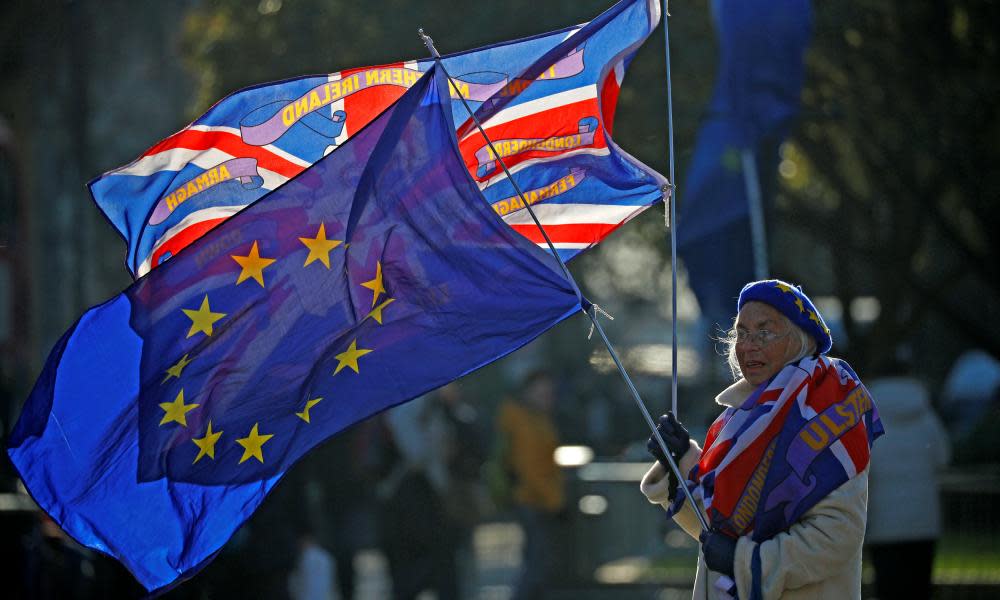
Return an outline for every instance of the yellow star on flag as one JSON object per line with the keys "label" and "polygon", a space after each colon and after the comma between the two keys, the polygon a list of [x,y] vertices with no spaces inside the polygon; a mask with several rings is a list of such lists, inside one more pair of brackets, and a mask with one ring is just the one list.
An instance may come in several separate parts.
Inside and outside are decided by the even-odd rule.
{"label": "yellow star on flag", "polygon": [[302,412],[295,413],[297,416],[307,423],[310,423],[310,419],[309,410],[318,403],[324,399],[322,397],[318,397],[307,401],[305,408]]}
{"label": "yellow star on flag", "polygon": [[374,351],[370,349],[357,349],[357,340],[355,339],[346,351],[335,356],[339,363],[334,372],[333,375],[337,374],[346,366],[350,367],[355,373],[359,373],[358,358]]}
{"label": "yellow star on flag", "polygon": [[809,313],[809,319],[813,321],[818,325],[821,325],[818,315],[814,312],[810,310]]}
{"label": "yellow star on flag", "polygon": [[186,414],[200,405],[198,404],[184,404],[184,392],[182,388],[173,402],[159,403],[160,408],[164,410],[165,414],[159,424],[161,426],[170,422],[176,422],[186,427]]}
{"label": "yellow star on flag", "polygon": [[258,433],[258,423],[255,423],[247,437],[235,440],[244,448],[244,452],[238,464],[241,464],[252,456],[263,464],[262,448],[263,444],[273,437],[273,434],[262,435]]}
{"label": "yellow star on flag", "polygon": [[160,385],[168,381],[172,376],[179,379],[184,368],[192,361],[188,359],[189,354],[185,354],[178,362],[167,369],[166,374]]}
{"label": "yellow star on flag", "polygon": [[386,291],[383,285],[382,271],[380,262],[377,262],[377,271],[374,279],[360,284],[364,287],[370,289],[374,292],[372,303],[372,307],[375,306],[380,294]]}
{"label": "yellow star on flag", "polygon": [[783,283],[777,283],[774,285],[782,291],[788,293],[793,293],[792,291],[792,287]]}
{"label": "yellow star on flag", "polygon": [[240,284],[244,281],[251,278],[257,281],[264,288],[263,269],[269,266],[276,261],[276,259],[259,257],[258,242],[254,241],[251,250],[247,256],[231,255],[231,258],[240,265],[241,271],[237,280],[236,285]]}
{"label": "yellow star on flag", "polygon": [[802,301],[802,299],[797,297],[794,303],[803,314],[805,311],[804,305]]}
{"label": "yellow star on flag", "polygon": [[305,261],[303,266],[307,266],[318,259],[328,270],[330,267],[329,252],[341,244],[341,240],[327,240],[325,230],[325,224],[321,223],[315,238],[308,238],[300,237],[299,240],[309,249],[309,253]]}
{"label": "yellow star on flag", "polygon": [[189,338],[199,331],[204,333],[210,337],[213,333],[213,324],[220,319],[226,316],[226,313],[217,313],[211,311],[207,294],[206,294],[199,309],[195,310],[187,309],[182,309],[185,314],[192,320],[192,324],[187,336]]}
{"label": "yellow star on flag", "polygon": [[382,311],[386,306],[394,301],[394,298],[389,298],[372,309],[371,312],[366,315],[366,318],[370,317],[374,319],[377,323],[382,324]]}
{"label": "yellow star on flag", "polygon": [[213,432],[211,420],[209,421],[205,436],[201,438],[193,438],[192,442],[196,444],[199,448],[199,452],[192,464],[196,463],[205,455],[214,460],[214,453],[215,445],[223,431]]}

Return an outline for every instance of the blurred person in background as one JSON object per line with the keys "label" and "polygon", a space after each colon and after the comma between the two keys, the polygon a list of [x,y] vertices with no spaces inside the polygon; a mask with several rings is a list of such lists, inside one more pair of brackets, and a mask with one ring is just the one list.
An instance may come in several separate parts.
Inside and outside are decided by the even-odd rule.
{"label": "blurred person in background", "polygon": [[448,468],[450,442],[447,421],[439,403],[430,395],[425,395],[384,412],[384,465],[379,469],[384,475],[375,487],[380,506],[378,518],[381,545],[388,561],[394,600],[413,600],[425,590],[435,590],[438,600],[456,600],[459,596],[456,552],[459,535],[447,513],[445,499],[450,492],[450,482]]}
{"label": "blurred person in background", "polygon": [[358,580],[354,561],[363,548],[375,546],[375,501],[376,439],[379,434],[379,423],[377,419],[367,419],[334,436],[305,458],[313,465],[322,490],[322,508],[319,512],[323,522],[321,541],[333,554],[337,587],[342,600],[354,600]]}
{"label": "blurred person in background", "polygon": [[311,528],[300,532],[299,539],[298,559],[294,568],[288,578],[288,592],[291,600],[340,600],[340,596],[336,591],[336,576],[333,556],[319,544]]}
{"label": "blurred person in background", "polygon": [[649,501],[662,505],[681,527],[701,542],[693,599],[711,598],[840,600],[860,597],[862,548],[866,519],[870,442],[883,432],[870,396],[846,362],[826,357],[833,340],[819,312],[800,288],[775,279],[748,283],[740,293],[733,330],[726,339],[729,363],[736,382],[714,398],[725,409],[710,427],[702,450],[672,413],[662,416],[656,428],[687,480],[687,485],[711,528],[704,531],[672,472],[656,439],[650,437],[648,448],[657,459],[640,484]]}
{"label": "blurred person in background", "polygon": [[[293,600],[289,592],[289,580],[299,561],[302,535],[314,529],[313,515],[309,513],[305,490],[310,476],[306,464],[290,470],[274,488],[244,527],[246,538],[239,560],[241,564],[230,582],[250,596],[278,600]],[[227,594],[235,590],[223,590]]]}
{"label": "blurred person in background", "polygon": [[554,453],[559,443],[557,431],[552,416],[556,398],[554,380],[548,372],[540,370],[528,375],[523,383],[518,398],[506,400],[500,405],[497,420],[497,435],[502,436],[507,449],[508,467],[513,479],[513,505],[524,534],[521,571],[513,597],[516,600],[540,599],[548,587],[553,565],[553,537],[558,515],[565,509],[565,497],[563,477],[554,459]]}
{"label": "blurred person in background", "polygon": [[1000,438],[995,433],[1000,430],[1000,384],[991,391],[985,410],[975,422],[970,432],[958,440],[955,445],[955,463],[963,465],[990,464],[1000,463]]}
{"label": "blurred person in background", "polygon": [[460,596],[466,598],[474,596],[475,560],[473,545],[473,531],[485,511],[486,491],[480,476],[487,452],[485,445],[487,439],[480,422],[478,410],[463,397],[461,385],[457,382],[452,382],[441,388],[433,396],[436,410],[440,411],[446,430],[446,462],[448,474],[448,490],[444,497],[445,513],[448,520],[448,530],[453,533],[454,548]]}
{"label": "blurred person in background", "polygon": [[949,461],[950,446],[944,426],[931,407],[928,390],[919,380],[906,374],[904,362],[890,367],[888,376],[874,380],[869,388],[872,395],[878,403],[880,415],[889,433],[872,452],[868,527],[866,538],[875,570],[875,587],[878,600],[908,599],[917,600],[930,598],[935,544],[941,533],[941,521],[937,474]]}

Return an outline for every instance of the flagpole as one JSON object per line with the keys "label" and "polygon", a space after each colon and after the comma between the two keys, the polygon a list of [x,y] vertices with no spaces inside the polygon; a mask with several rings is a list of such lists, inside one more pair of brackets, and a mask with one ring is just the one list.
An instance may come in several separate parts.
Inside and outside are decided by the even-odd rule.
{"label": "flagpole", "polygon": [[744,149],[741,154],[745,186],[748,202],[754,265],[755,279],[760,280],[768,278],[768,262],[765,225],[763,211],[763,202],[755,154],[752,149]]}
{"label": "flagpole", "polygon": [[598,319],[594,305],[584,299],[580,289],[519,186],[508,169],[501,155],[496,149],[478,118],[445,67],[432,39],[424,33],[423,29],[417,29],[420,37],[449,81],[452,90],[455,90],[463,105],[496,158],[525,208],[540,231],[553,256],[557,261],[565,277],[581,302],[581,309],[590,319],[594,327],[599,333],[612,359],[626,383],[646,422],[661,449],[685,496],[698,518],[703,529],[707,531],[709,527],[703,513],[697,507],[691,492],[685,484],[686,478],[682,474],[668,447],[657,429],[656,425]]}
{"label": "flagpole", "polygon": [[677,267],[676,232],[676,202],[674,132],[672,102],[672,86],[669,33],[669,13],[668,0],[663,0],[663,14],[664,26],[666,78],[667,86],[669,173],[670,194],[666,201],[668,205],[665,209],[669,215],[667,223],[670,233],[671,267],[671,319],[672,323],[671,350],[671,409],[676,417],[678,413],[678,384],[677,380],[678,368],[677,315]]}

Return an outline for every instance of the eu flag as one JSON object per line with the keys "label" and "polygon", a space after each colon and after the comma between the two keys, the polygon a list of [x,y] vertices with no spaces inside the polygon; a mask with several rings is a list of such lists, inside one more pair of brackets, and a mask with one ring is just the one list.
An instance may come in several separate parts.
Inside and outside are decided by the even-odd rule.
{"label": "eu flag", "polygon": [[458,152],[447,80],[434,68],[393,105],[332,154],[233,217],[108,302],[87,312],[56,345],[12,434],[9,453],[33,497],[75,540],[119,558],[150,591],[162,588],[196,571],[214,555],[297,459],[325,438],[371,415],[437,387],[517,349],[581,308],[581,300],[558,272],[552,257],[507,226],[484,199]]}
{"label": "eu flag", "polygon": [[798,112],[804,72],[803,55],[810,39],[811,13],[810,0],[712,0],[712,14],[720,50],[720,62],[714,91],[698,134],[683,193],[677,233],[678,250],[691,276],[690,283],[710,326],[731,327],[732,307],[744,282],[761,277],[754,270],[747,175],[742,162],[742,153],[749,150],[755,159],[763,205],[770,206],[780,143],[784,140]]}

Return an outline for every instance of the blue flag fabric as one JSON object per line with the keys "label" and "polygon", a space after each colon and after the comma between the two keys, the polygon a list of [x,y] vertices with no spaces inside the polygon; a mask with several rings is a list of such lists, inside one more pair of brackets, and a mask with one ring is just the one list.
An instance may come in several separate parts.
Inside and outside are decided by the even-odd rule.
{"label": "blue flag fabric", "polygon": [[803,56],[811,34],[811,10],[809,0],[750,1],[746,0],[714,0],[711,6],[720,50],[720,63],[715,88],[696,142],[681,200],[677,237],[679,252],[690,274],[691,285],[708,320],[726,327],[736,296],[745,282],[755,279],[751,238],[746,177],[741,160],[743,151],[753,152],[766,206],[777,163],[778,149],[799,110],[804,67]]}
{"label": "blue flag fabric", "polygon": [[559,273],[553,258],[505,225],[482,196],[459,155],[446,78],[434,68],[391,107],[336,151],[259,202],[253,204],[108,302],[87,312],[55,347],[11,436],[9,454],[34,499],[77,541],[120,559],[148,590],[158,590],[194,573],[214,555],[299,457],[322,440],[360,420],[451,381],[522,346],[585,305]]}
{"label": "blue flag fabric", "polygon": [[[564,259],[572,258],[662,198],[665,179],[618,147],[610,137],[619,93],[628,63],[659,22],[659,0],[622,0],[586,24],[445,56],[442,63],[456,81],[451,96],[463,95],[478,113],[498,151],[531,204],[539,203],[538,216]],[[423,59],[296,78],[250,87],[227,96],[187,127],[150,148],[130,164],[103,174],[88,184],[96,202],[128,244],[126,266],[136,276],[143,275],[182,251],[188,244],[339,147],[422,77],[434,61]],[[452,108],[467,168],[497,213],[514,228],[537,243],[542,241],[504,173],[479,133],[468,126],[468,115],[459,101]]]}

